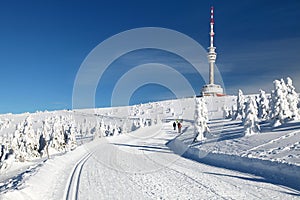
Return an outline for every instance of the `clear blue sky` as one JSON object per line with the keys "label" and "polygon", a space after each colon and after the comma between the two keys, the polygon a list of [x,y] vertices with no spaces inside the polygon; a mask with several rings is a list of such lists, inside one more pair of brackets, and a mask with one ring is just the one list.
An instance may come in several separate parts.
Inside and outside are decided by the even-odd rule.
{"label": "clear blue sky", "polygon": [[[253,93],[262,88],[268,91],[272,88],[272,81],[277,78],[291,76],[298,92],[300,91],[300,22],[300,0],[248,0],[238,1],[234,0],[218,1],[197,0],[183,1],[166,0],[138,1],[86,1],[72,0],[18,1],[0,1],[0,113],[14,112],[19,113],[27,111],[65,109],[72,108],[72,97],[73,83],[81,63],[91,50],[101,42],[113,35],[126,30],[141,27],[162,27],[172,29],[183,33],[194,39],[206,48],[209,44],[209,9],[212,4],[215,8],[215,20],[216,44],[218,56],[217,64],[223,78],[227,93],[234,95],[239,87],[246,93]],[[145,102],[153,100],[166,99],[174,96],[167,89],[153,85],[143,87],[136,92],[132,98],[132,103]],[[108,106],[112,88],[115,82],[113,74],[107,71],[105,85],[97,91],[96,103],[98,107]],[[195,91],[200,91],[203,81],[191,73],[188,77]],[[162,51],[156,59],[157,52],[149,50],[148,54],[154,61],[164,58],[177,59],[172,55]],[[141,58],[141,52],[133,52],[130,57]],[[123,63],[122,58],[113,64],[118,67],[118,62]],[[133,63],[127,63],[129,68]]]}

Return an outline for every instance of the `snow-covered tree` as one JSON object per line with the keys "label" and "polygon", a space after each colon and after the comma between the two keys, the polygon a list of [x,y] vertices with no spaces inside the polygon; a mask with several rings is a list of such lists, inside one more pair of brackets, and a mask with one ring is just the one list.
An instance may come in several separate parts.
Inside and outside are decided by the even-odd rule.
{"label": "snow-covered tree", "polygon": [[[43,120],[38,120],[34,121],[31,115],[29,113],[27,118],[16,125],[16,128],[14,132],[10,137],[6,136],[5,139],[1,139],[0,144],[0,168],[2,169],[9,159],[17,160],[22,162],[27,160],[31,160],[41,156],[47,155],[49,158],[49,149],[54,149],[57,151],[66,151],[74,149],[76,146],[76,140],[75,136],[78,131],[74,126],[75,122],[70,116],[55,116],[49,117]],[[32,125],[35,123],[35,126]]]}
{"label": "snow-covered tree", "polygon": [[12,151],[10,147],[10,142],[8,138],[6,137],[1,137],[0,135],[0,171],[1,171],[6,168],[7,168],[6,159],[7,161],[8,156],[12,154]]}
{"label": "snow-covered tree", "polygon": [[105,136],[106,126],[103,118],[102,117],[100,124],[100,137]]}
{"label": "snow-covered tree", "polygon": [[31,117],[29,115],[24,121],[17,125],[16,130],[13,136],[11,144],[11,147],[13,151],[15,158],[20,161],[24,161],[32,158],[37,157],[40,155],[38,151],[39,147],[39,139],[33,129],[33,126]]}
{"label": "snow-covered tree", "polygon": [[289,77],[287,77],[287,81],[286,85],[287,89],[287,99],[289,106],[289,107],[291,114],[291,118],[296,120],[300,119],[299,108],[298,110],[299,99],[298,95],[295,90],[295,88],[292,83],[292,79]]}
{"label": "snow-covered tree", "polygon": [[260,92],[257,104],[258,104],[258,117],[261,119],[267,119],[269,115],[269,111],[270,109],[269,104],[269,100],[264,90],[260,90]]}
{"label": "snow-covered tree", "polygon": [[139,124],[140,120],[138,119],[133,119],[131,129],[129,130],[134,131],[140,128],[140,122]]}
{"label": "snow-covered tree", "polygon": [[30,116],[26,118],[24,124],[24,128],[23,133],[25,137],[26,142],[27,154],[28,154],[27,156],[28,158],[37,157],[40,155],[38,151],[39,147],[39,138],[36,133],[36,132],[33,128],[33,126],[32,117]]}
{"label": "snow-covered tree", "polygon": [[208,112],[205,100],[204,98],[195,98],[196,103],[196,107],[194,117],[194,126],[195,136],[196,134],[195,140],[196,140],[200,141],[205,139],[206,134],[209,133],[209,129],[207,124],[208,120]]}
{"label": "snow-covered tree", "polygon": [[46,145],[47,145],[45,137],[43,133],[43,130],[42,132],[39,128],[37,131],[37,135],[39,135],[38,141],[39,139],[39,145],[38,152],[40,155],[40,157],[42,157],[44,153]]}
{"label": "snow-covered tree", "polygon": [[259,133],[260,129],[260,127],[258,123],[257,112],[257,108],[255,100],[251,97],[249,97],[246,102],[245,111],[245,118],[243,119],[243,123],[244,127],[245,135],[251,135],[257,133]]}
{"label": "snow-covered tree", "polygon": [[47,152],[49,148],[60,152],[67,151],[74,149],[76,146],[76,138],[75,136],[82,130],[78,130],[74,120],[70,117],[57,116],[55,117],[44,121],[43,130],[43,136],[46,141],[46,145],[45,147]]}
{"label": "snow-covered tree", "polygon": [[3,119],[5,120],[1,119],[0,120],[0,131],[3,131],[1,130],[6,129],[10,127],[11,121],[8,119]]}
{"label": "snow-covered tree", "polygon": [[122,133],[127,133],[129,131],[129,127],[128,129],[130,121],[127,117],[126,119],[124,119],[122,124],[121,127]]}
{"label": "snow-covered tree", "polygon": [[76,136],[78,132],[74,122],[73,123],[69,123],[65,129],[65,133],[64,134],[66,146],[67,150],[72,150],[76,148],[77,144],[76,140]]}
{"label": "snow-covered tree", "polygon": [[53,125],[53,137],[50,143],[50,147],[53,148],[58,151],[61,152],[65,151],[64,133],[63,126],[59,117],[57,117]]}
{"label": "snow-covered tree", "polygon": [[237,109],[235,115],[233,115],[233,120],[240,119],[244,119],[245,115],[244,111],[245,107],[245,98],[243,94],[242,90],[239,89],[238,91],[237,102]]}
{"label": "snow-covered tree", "polygon": [[271,115],[273,127],[279,126],[280,125],[286,122],[292,115],[290,110],[289,105],[287,98],[287,93],[288,95],[287,88],[287,87],[282,78],[281,81],[277,80],[274,81],[274,89],[271,94],[272,96],[272,106]]}
{"label": "snow-covered tree", "polygon": [[228,106],[223,106],[223,115],[225,119],[232,119],[232,109],[227,107]]}

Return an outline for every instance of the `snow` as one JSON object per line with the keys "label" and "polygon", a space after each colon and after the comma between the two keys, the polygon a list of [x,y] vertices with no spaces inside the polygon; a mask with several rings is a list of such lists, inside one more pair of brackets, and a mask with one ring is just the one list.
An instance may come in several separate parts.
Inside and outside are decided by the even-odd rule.
{"label": "snow", "polygon": [[[291,132],[271,133],[273,132],[248,136],[240,138],[238,135],[243,135],[243,129],[232,122],[227,120],[218,120],[210,123],[214,124],[211,128],[211,133],[218,132],[219,127],[223,126],[222,131],[226,132],[228,129],[231,133],[235,131],[235,135],[229,136],[225,134],[222,136],[199,143],[191,143],[193,136],[192,132],[188,131],[171,141],[168,145],[175,153],[194,160],[211,165],[257,175],[263,177],[271,182],[288,186],[293,188],[299,190],[300,176],[299,172],[300,168],[299,152],[294,151],[297,147],[300,136],[300,130]],[[231,123],[232,127],[228,127]]]}
{"label": "snow", "polygon": [[[294,119],[282,121],[282,124],[274,128],[269,113],[266,117],[266,111],[257,112],[254,97],[259,95],[252,95],[246,107],[244,103],[248,96],[241,93],[239,99],[243,99],[243,103],[237,107],[237,97],[233,96],[217,97],[206,97],[200,100],[206,105],[208,111],[201,109],[197,111],[199,115],[195,116],[195,107],[199,108],[199,104],[192,98],[164,101],[125,107],[90,109],[67,111],[68,110],[50,112],[26,113],[18,115],[9,114],[0,116],[0,143],[9,157],[1,157],[2,168],[0,173],[0,199],[299,199],[300,193],[300,124],[295,114],[290,116]],[[23,150],[18,153],[8,153],[16,133],[27,137],[25,141],[34,141],[43,134],[49,145],[48,154],[46,148],[42,148],[42,154],[35,154],[36,150],[32,143],[41,145],[41,142],[30,142],[31,150]],[[200,116],[208,114],[209,121],[207,123],[209,131],[204,140],[194,141],[196,134],[194,120]],[[244,125],[242,119],[247,122],[250,113],[262,117],[249,122],[253,125],[259,125],[260,133],[245,135]],[[182,120],[182,134],[174,130],[172,125],[175,120]],[[256,102],[267,102],[265,93],[261,92]],[[291,110],[295,111],[295,100],[287,100],[287,105],[292,105]],[[236,109],[244,107],[239,112],[237,119],[233,120],[229,116],[235,117]],[[50,137],[46,133],[55,133],[57,137],[56,141]],[[68,134],[69,141],[66,143],[63,133]],[[287,81],[287,88],[291,86],[291,81]],[[20,160],[17,155],[24,155]],[[261,110],[267,107],[262,105]]]}
{"label": "snow", "polygon": [[[298,198],[290,194],[298,195],[296,191],[268,183],[269,182],[259,177],[248,174],[244,174],[220,168],[213,167],[185,159],[173,153],[165,146],[165,142],[172,139],[176,136],[176,132],[172,130],[171,122],[161,126],[157,126],[149,127],[136,131],[134,140],[130,135],[123,135],[116,137],[111,137],[106,139],[102,138],[86,144],[69,153],[47,160],[33,176],[27,178],[24,182],[22,187],[3,194],[3,199],[64,199],[69,188],[75,188],[79,185],[77,190],[70,192],[80,199],[154,199],[152,198],[173,199],[179,198],[188,199],[222,199],[226,198],[239,199],[259,199],[257,198],[273,199]],[[74,186],[70,186],[70,175],[76,174],[77,178],[80,177],[79,182],[75,177]],[[86,157],[89,153],[93,153],[90,157]],[[80,165],[80,160],[84,161],[83,165]],[[74,173],[74,169],[80,170]]]}
{"label": "snow", "polygon": [[30,168],[21,174],[22,176],[13,177],[14,180],[9,180],[9,182],[14,181],[15,184],[7,184],[6,185],[4,181],[4,186],[7,192],[3,194],[3,199],[61,199],[63,195],[64,190],[61,189],[67,184],[67,180],[69,173],[77,160],[81,158],[88,151],[82,146],[73,151],[68,153],[60,156],[56,156],[45,161],[37,165],[37,167]]}

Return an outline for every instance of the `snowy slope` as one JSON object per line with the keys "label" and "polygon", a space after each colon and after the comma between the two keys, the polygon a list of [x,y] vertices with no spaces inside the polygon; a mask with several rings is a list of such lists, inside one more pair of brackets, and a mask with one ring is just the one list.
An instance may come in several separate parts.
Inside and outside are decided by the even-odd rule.
{"label": "snowy slope", "polygon": [[[284,168],[289,172],[299,174],[299,153],[300,129],[299,122],[294,121],[272,130],[269,124],[261,124],[262,130],[261,134],[244,137],[241,121],[224,119],[228,112],[235,105],[236,97],[232,96],[214,98],[206,98],[210,120],[209,125],[212,136],[204,142],[191,143],[194,137],[193,127],[195,103],[193,98],[166,101],[126,107],[49,112],[32,114],[34,130],[41,128],[43,120],[55,116],[62,116],[73,120],[78,130],[76,135],[78,148],[67,153],[63,152],[53,151],[49,160],[45,155],[40,158],[33,158],[24,162],[14,161],[1,173],[0,184],[0,195],[5,199],[50,199],[56,199],[76,197],[80,199],[101,199],[152,198],[172,199],[176,198],[185,199],[221,199],[225,198],[240,199],[272,199],[289,199],[299,197],[299,189],[288,184],[292,189],[274,185],[274,183],[284,185],[284,181],[277,182],[273,180],[242,173],[223,169],[225,164],[204,162],[223,168],[218,168],[197,163],[180,157],[182,155],[203,162],[196,158],[204,155],[218,155],[214,161],[222,162],[230,160],[228,156],[233,159],[242,158],[242,162],[246,163],[253,158],[258,160],[255,168],[265,160],[274,164],[276,170],[278,165],[287,163],[293,168]],[[23,121],[29,114],[18,115],[6,115],[0,116],[0,120],[9,122],[2,126],[0,134],[3,138],[15,131],[15,125]],[[178,119],[183,119],[183,134],[179,135],[173,131],[171,123]],[[109,134],[115,137],[105,137],[109,126],[110,130]],[[300,185],[299,180],[295,178],[292,183]],[[118,127],[122,128],[121,133],[114,131]],[[186,151],[189,155],[183,155]],[[180,155],[173,154],[174,151]]]}
{"label": "snowy slope", "polygon": [[[165,142],[175,137],[177,133],[172,130],[171,123],[167,123],[162,126],[155,126],[137,130],[134,135],[124,135],[117,137],[111,137],[107,140],[102,138],[86,144],[72,152],[47,161],[34,176],[27,178],[18,190],[13,190],[2,195],[3,199],[62,199],[72,197],[80,199],[186,199],[277,199],[297,199],[297,192],[289,189],[271,184],[261,178],[224,169],[209,166],[188,160],[174,154],[165,146]],[[67,174],[71,175],[75,174],[75,179],[66,178]],[[92,152],[91,156],[86,157],[88,152]],[[46,179],[43,177],[49,177],[43,182],[39,181]],[[47,171],[51,173],[51,176],[47,175]]]}

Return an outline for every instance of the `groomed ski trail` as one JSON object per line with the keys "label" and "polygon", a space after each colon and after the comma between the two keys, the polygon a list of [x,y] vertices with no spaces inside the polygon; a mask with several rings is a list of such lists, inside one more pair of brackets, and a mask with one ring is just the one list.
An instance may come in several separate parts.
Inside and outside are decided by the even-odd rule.
{"label": "groomed ski trail", "polygon": [[262,178],[251,175],[210,166],[199,163],[186,159],[174,154],[166,147],[165,143],[178,134],[173,131],[171,123],[166,123],[161,126],[157,126],[141,129],[127,135],[123,135],[116,137],[106,138],[105,141],[99,139],[99,145],[96,145],[93,156],[88,159],[83,166],[78,191],[78,199],[288,199],[299,198],[295,191],[269,183]]}
{"label": "groomed ski trail", "polygon": [[78,199],[78,191],[81,174],[83,167],[86,162],[90,157],[93,154],[91,153],[87,153],[82,159],[77,162],[73,168],[67,184],[63,199],[69,200]]}

